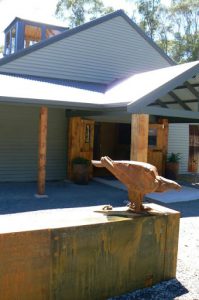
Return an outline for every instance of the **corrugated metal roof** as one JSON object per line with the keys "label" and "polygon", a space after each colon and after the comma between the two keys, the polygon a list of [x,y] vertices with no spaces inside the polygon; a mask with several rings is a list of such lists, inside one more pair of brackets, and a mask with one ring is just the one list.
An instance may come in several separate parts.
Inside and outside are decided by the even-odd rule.
{"label": "corrugated metal roof", "polygon": [[[76,83],[76,87],[68,86],[63,86],[58,84],[23,78],[15,77],[17,76],[0,75],[0,102],[15,102],[37,104],[42,104],[66,107],[82,108],[86,108],[102,110],[116,108],[128,108],[128,113],[142,112],[143,108],[147,111],[151,112],[151,107],[146,106],[156,101],[159,98],[163,97],[170,91],[182,84],[187,80],[191,79],[195,75],[199,74],[199,61],[181,65],[160,69],[154,71],[137,74],[112,87],[103,93],[98,91],[92,91],[85,88],[79,88],[78,83]],[[195,112],[189,112],[189,116]]]}
{"label": "corrugated metal roof", "polygon": [[87,90],[68,86],[63,86],[56,84],[23,78],[17,77],[16,76],[0,75],[0,94],[1,102],[16,102],[37,104],[45,102],[47,105],[66,106],[66,107],[71,106],[92,107],[96,107],[100,104],[104,104],[103,98],[104,98],[102,93]]}
{"label": "corrugated metal roof", "polygon": [[54,84],[59,85],[76,88],[89,90],[90,91],[102,93],[106,92],[107,86],[106,84],[102,84],[90,82],[85,82],[70,80],[66,80],[57,78],[53,78],[37,76],[20,74],[10,73],[0,72],[0,74],[4,75],[8,75],[12,77],[16,77],[20,78],[29,79],[35,81],[50,83]]}

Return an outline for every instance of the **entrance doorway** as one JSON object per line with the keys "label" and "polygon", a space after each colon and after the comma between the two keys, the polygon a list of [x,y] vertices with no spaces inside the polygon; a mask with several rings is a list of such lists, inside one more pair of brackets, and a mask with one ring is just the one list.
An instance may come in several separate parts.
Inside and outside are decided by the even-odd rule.
{"label": "entrance doorway", "polygon": [[[108,156],[114,160],[130,160],[131,138],[131,124],[127,123],[94,122],[94,120],[88,120],[77,117],[71,118],[69,123],[68,162],[68,174],[70,179],[72,175],[72,161],[74,157],[81,156],[88,159],[100,160],[101,156]],[[168,140],[168,123],[166,119],[160,124],[149,124],[148,162],[156,166],[160,175],[164,175],[164,170],[166,158]],[[104,168],[97,168],[93,167],[93,176],[113,176]],[[92,167],[89,175],[92,177]]]}
{"label": "entrance doorway", "polygon": [[[98,161],[103,156],[108,156],[114,160],[130,160],[131,138],[131,124],[121,123],[96,123],[95,126],[94,147],[93,152],[93,158]],[[156,166],[160,175],[164,175],[166,158],[168,141],[168,122],[165,120],[163,120],[162,124],[150,124],[149,127],[148,150],[148,163]],[[103,168],[94,168],[94,176],[109,176],[111,175],[108,171]]]}
{"label": "entrance doorway", "polygon": [[[131,131],[131,125],[123,123],[110,123],[96,123],[95,126],[94,147],[93,154],[93,158],[98,161],[103,156],[108,156],[114,160],[130,160]],[[94,168],[94,176],[101,176],[105,177],[112,176],[110,172],[103,168]]]}

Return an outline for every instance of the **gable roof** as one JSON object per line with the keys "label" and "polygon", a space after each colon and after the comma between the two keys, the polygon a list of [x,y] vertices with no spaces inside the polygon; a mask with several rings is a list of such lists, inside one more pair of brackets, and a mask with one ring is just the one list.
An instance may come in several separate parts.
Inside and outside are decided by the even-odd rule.
{"label": "gable roof", "polygon": [[[5,63],[12,61],[12,60],[23,56],[34,51],[42,48],[68,37],[88,29],[96,26],[102,23],[110,20],[116,17],[120,16],[124,18],[132,27],[134,29],[162,56],[166,60],[172,65],[176,64],[175,63],[155,42],[146,35],[142,29],[125,14],[123,10],[118,10],[114,12],[88,22],[84,24],[68,30],[62,33],[47,40],[43,41],[23,50],[8,57],[5,57],[0,60],[0,65],[3,65]],[[21,19],[16,17],[12,23],[16,20],[23,20]]]}
{"label": "gable roof", "polygon": [[125,15],[123,11],[118,11],[75,28],[64,32],[43,42],[41,42],[10,56],[0,60],[0,71],[7,73],[15,73],[20,74],[69,80],[73,80],[108,84],[113,81],[120,78],[127,77],[133,74],[169,66],[173,63],[163,52],[158,46],[154,43]]}

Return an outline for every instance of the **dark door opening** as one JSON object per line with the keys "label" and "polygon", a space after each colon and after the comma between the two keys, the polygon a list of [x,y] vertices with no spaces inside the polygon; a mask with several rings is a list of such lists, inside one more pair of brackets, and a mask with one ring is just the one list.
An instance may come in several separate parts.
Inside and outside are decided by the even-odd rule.
{"label": "dark door opening", "polygon": [[[96,123],[95,125],[94,146],[93,155],[93,159],[98,160],[103,156],[108,156],[114,160],[129,160],[130,158],[131,131],[131,124],[115,123]],[[94,168],[94,176],[112,176],[109,172],[103,168]]]}

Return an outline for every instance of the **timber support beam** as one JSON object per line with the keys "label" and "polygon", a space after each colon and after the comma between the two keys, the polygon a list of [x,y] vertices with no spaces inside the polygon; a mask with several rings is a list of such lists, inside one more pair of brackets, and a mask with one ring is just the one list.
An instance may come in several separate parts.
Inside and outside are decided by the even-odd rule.
{"label": "timber support beam", "polygon": [[147,162],[148,148],[148,141],[149,121],[149,115],[145,114],[134,114],[132,115],[131,126],[131,160],[145,162]]}
{"label": "timber support beam", "polygon": [[174,99],[182,108],[186,110],[191,111],[191,108],[184,102],[172,91],[171,91],[167,94],[171,95],[169,96]]}
{"label": "timber support beam", "polygon": [[186,80],[185,85],[192,94],[198,99],[199,99],[199,92],[187,81]]}

